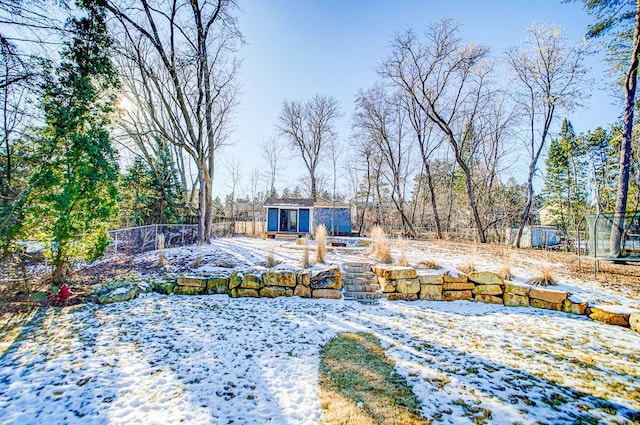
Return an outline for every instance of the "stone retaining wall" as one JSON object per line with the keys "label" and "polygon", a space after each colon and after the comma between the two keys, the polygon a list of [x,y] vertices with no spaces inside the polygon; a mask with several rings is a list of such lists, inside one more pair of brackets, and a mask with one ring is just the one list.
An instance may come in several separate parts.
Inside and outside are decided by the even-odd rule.
{"label": "stone retaining wall", "polygon": [[453,274],[418,273],[416,269],[408,267],[388,266],[374,266],[373,271],[377,275],[382,290],[388,299],[410,301],[418,300],[445,301],[463,300],[517,307],[530,307],[553,310],[578,315],[587,315],[592,319],[615,325],[630,327],[640,333],[640,310],[610,305],[589,306],[587,302],[576,298],[568,292],[505,281],[495,273],[487,271],[476,271],[467,275],[463,273]]}
{"label": "stone retaining wall", "polygon": [[[530,307],[546,309],[578,315],[588,315],[591,319],[614,325],[628,327],[640,333],[640,310],[616,305],[591,305],[572,296],[569,292],[505,281],[493,272],[481,271],[464,274],[418,272],[414,267],[373,266],[382,291],[387,299],[410,301],[420,300],[439,301],[451,301],[462,300],[504,305],[512,307]],[[188,295],[227,294],[232,297],[256,297],[269,298],[285,296],[289,297],[341,299],[343,283],[339,266],[332,266],[325,269],[306,269],[302,270],[257,268],[240,271],[222,272],[214,276],[192,275],[178,277],[174,281],[168,280],[146,283],[141,279],[117,281],[111,284],[95,286],[94,291],[99,303],[121,302],[137,297],[140,292],[154,291],[165,294]]]}
{"label": "stone retaining wall", "polygon": [[258,297],[271,298],[283,296],[298,296],[304,298],[322,298],[337,299],[341,298],[342,279],[340,269],[336,267],[331,267],[320,271],[271,269],[254,269],[242,271],[235,271],[229,274],[213,276],[201,276],[197,275],[177,277],[175,286],[171,292],[178,295],[228,294],[232,297]]}

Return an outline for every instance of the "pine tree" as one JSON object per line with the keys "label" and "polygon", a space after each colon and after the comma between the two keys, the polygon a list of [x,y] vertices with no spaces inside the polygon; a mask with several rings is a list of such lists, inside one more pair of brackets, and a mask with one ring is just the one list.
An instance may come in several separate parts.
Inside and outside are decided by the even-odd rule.
{"label": "pine tree", "polygon": [[585,214],[587,205],[587,178],[585,164],[585,151],[580,138],[577,138],[570,122],[565,118],[562,123],[560,137],[552,140],[546,161],[547,176],[545,180],[544,199],[545,205],[550,206],[559,218],[558,223],[565,231],[570,227],[575,227]]}
{"label": "pine tree", "polygon": [[104,10],[95,2],[87,0],[77,5],[87,13],[85,17],[71,19],[69,25],[74,35],[62,52],[62,62],[58,67],[45,69],[42,106],[46,121],[40,140],[39,148],[42,164],[31,180],[30,211],[30,226],[51,242],[54,267],[53,282],[60,283],[66,279],[72,258],[94,259],[103,253],[109,242],[107,229],[117,212],[116,197],[117,161],[107,129],[114,99],[114,90],[117,86],[117,76],[110,59],[112,42],[107,33]]}

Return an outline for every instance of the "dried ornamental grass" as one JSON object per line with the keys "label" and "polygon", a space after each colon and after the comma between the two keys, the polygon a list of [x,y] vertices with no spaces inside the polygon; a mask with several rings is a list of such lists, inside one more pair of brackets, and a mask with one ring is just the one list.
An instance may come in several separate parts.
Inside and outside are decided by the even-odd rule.
{"label": "dried ornamental grass", "polygon": [[371,252],[371,256],[376,259],[376,260],[386,264],[391,264],[393,261],[389,244],[382,228],[378,226],[374,226],[371,231],[371,237],[372,243]]}
{"label": "dried ornamental grass", "polygon": [[421,269],[436,270],[441,268],[439,264],[436,261],[432,260],[423,260],[416,264],[415,268]]}
{"label": "dried ornamental grass", "polygon": [[158,253],[158,266],[163,267],[168,264],[164,254],[165,241],[165,237],[163,233],[159,233],[157,237]]}
{"label": "dried ornamental grass", "polygon": [[309,249],[308,245],[305,245],[303,252],[303,256],[302,260],[301,267],[305,269],[309,267],[310,265],[310,256]]}
{"label": "dried ornamental grass", "polygon": [[459,266],[458,270],[466,274],[468,274],[474,272],[476,269],[475,263],[471,261],[464,264],[460,267]]}
{"label": "dried ornamental grass", "polygon": [[406,257],[406,248],[404,239],[400,238],[399,241],[400,253],[400,257],[398,260],[398,266],[404,267],[408,267],[408,263]]}
{"label": "dried ornamental grass", "polygon": [[497,275],[501,278],[506,281],[511,280],[513,277],[511,270],[509,266],[503,266],[497,273]]}
{"label": "dried ornamental grass", "polygon": [[316,227],[316,255],[315,262],[321,264],[325,263],[326,248],[326,244],[327,232],[326,228],[322,223]]}
{"label": "dried ornamental grass", "polygon": [[556,285],[557,283],[556,279],[552,275],[550,270],[545,268],[541,270],[541,274],[538,276],[529,280],[529,284],[540,286],[547,286]]}
{"label": "dried ornamental grass", "polygon": [[273,252],[269,252],[266,259],[267,267],[267,268],[271,268],[276,266],[276,265],[280,263],[276,261],[275,257]]}

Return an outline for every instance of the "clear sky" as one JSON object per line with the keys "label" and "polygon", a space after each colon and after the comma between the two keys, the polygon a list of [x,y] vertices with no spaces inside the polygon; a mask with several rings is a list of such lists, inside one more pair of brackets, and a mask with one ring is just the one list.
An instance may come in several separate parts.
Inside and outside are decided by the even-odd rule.
{"label": "clear sky", "polygon": [[[316,94],[330,95],[337,99],[344,114],[338,128],[340,139],[345,140],[349,137],[354,98],[358,90],[370,87],[377,79],[376,68],[389,51],[388,46],[393,32],[411,28],[420,29],[443,18],[450,18],[461,24],[464,41],[488,45],[494,56],[500,59],[507,48],[518,44],[525,36],[525,28],[535,21],[565,27],[569,40],[576,43],[585,33],[591,18],[584,12],[581,2],[564,3],[560,0],[440,1],[420,0],[245,0],[240,2],[239,24],[247,43],[240,52],[243,63],[239,80],[242,90],[231,146],[220,153],[220,160],[232,155],[244,165],[239,195],[247,194],[251,169],[264,167],[260,152],[260,142],[275,134],[275,125],[285,99],[305,101]],[[622,108],[612,105],[614,99],[606,90],[606,66],[595,57],[589,60],[594,85],[591,98],[585,101],[585,106],[569,115],[577,133],[615,122]],[[220,196],[228,191],[227,174],[219,165],[215,193]],[[298,169],[281,180],[279,189],[296,180],[304,171]]]}

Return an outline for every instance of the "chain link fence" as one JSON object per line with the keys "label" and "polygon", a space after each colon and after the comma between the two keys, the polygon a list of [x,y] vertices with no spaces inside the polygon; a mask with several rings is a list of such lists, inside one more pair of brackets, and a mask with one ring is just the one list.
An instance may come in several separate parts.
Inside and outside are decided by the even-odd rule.
{"label": "chain link fence", "polygon": [[[112,242],[105,253],[105,256],[121,253],[130,254],[136,254],[158,249],[159,238],[161,234],[164,238],[164,248],[171,248],[196,244],[198,241],[198,225],[184,224],[156,224],[109,231],[109,234]],[[222,222],[213,224],[212,237],[215,238],[229,236],[233,234],[233,222]]]}

